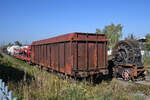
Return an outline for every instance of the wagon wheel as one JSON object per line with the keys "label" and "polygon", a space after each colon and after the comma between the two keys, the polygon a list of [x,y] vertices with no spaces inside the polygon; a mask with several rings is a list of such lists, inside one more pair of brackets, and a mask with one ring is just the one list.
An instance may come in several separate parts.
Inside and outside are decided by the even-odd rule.
{"label": "wagon wheel", "polygon": [[122,74],[122,78],[127,81],[131,79],[132,79],[131,73],[128,69],[124,69],[126,70],[123,70]]}

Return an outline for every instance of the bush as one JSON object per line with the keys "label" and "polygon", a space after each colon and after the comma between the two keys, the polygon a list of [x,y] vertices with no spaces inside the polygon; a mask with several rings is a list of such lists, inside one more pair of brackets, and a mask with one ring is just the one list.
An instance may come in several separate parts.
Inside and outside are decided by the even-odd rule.
{"label": "bush", "polygon": [[144,65],[145,64],[147,64],[145,65],[150,66],[150,56],[147,56],[143,58]]}

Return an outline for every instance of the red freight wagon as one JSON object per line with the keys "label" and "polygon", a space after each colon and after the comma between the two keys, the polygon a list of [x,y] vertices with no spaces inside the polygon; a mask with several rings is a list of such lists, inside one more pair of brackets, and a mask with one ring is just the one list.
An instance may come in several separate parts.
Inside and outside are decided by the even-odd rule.
{"label": "red freight wagon", "polygon": [[31,62],[31,54],[32,54],[31,50],[31,46],[26,47],[28,48],[22,48],[16,49],[15,47],[14,51],[15,50],[13,57],[14,56],[19,59],[29,62]]}
{"label": "red freight wagon", "polygon": [[33,42],[31,46],[32,50],[32,58],[31,58],[33,63],[38,64],[41,66],[47,67],[51,69],[52,70],[67,74],[73,76],[83,77],[87,77],[87,76],[101,73],[106,74],[108,73],[107,58],[107,41],[108,41],[107,37],[103,34],[85,33],[80,33],[76,32],[74,33],[66,34],[64,35],[51,38],[43,40]]}

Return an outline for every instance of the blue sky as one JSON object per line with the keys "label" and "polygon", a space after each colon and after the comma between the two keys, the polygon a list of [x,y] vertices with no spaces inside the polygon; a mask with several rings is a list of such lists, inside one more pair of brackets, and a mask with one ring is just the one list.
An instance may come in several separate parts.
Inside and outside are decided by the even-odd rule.
{"label": "blue sky", "polygon": [[0,0],[0,42],[2,43],[11,42],[17,40],[21,41],[22,42],[29,42],[33,41],[47,38],[67,33],[74,32],[95,32],[96,28],[98,28],[103,29],[105,25],[108,25],[112,23],[117,24],[122,24],[124,28],[123,29],[123,38],[127,36],[128,36],[128,34],[133,32],[136,37],[142,37],[146,35],[144,34],[150,33],[150,0]]}

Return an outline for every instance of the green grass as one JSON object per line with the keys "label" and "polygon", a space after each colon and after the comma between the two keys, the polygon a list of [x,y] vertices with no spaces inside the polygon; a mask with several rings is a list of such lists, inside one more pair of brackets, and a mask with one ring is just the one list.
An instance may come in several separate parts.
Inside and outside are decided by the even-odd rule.
{"label": "green grass", "polygon": [[141,93],[148,96],[150,95],[150,87],[148,86],[139,85],[131,86],[124,86],[114,79],[113,80],[108,82],[106,81],[102,81],[102,83],[96,85],[96,86],[91,83],[87,81],[77,81],[73,79],[69,79],[66,75],[66,79],[62,79],[56,74],[52,73],[41,70],[22,61],[13,58],[6,55],[3,56],[5,57],[1,58],[0,57],[1,73],[0,71],[2,77],[0,78],[4,79],[8,86],[10,90],[12,90],[14,94],[18,99],[19,100],[144,100],[144,98],[140,96],[136,95],[132,95],[136,93]]}

